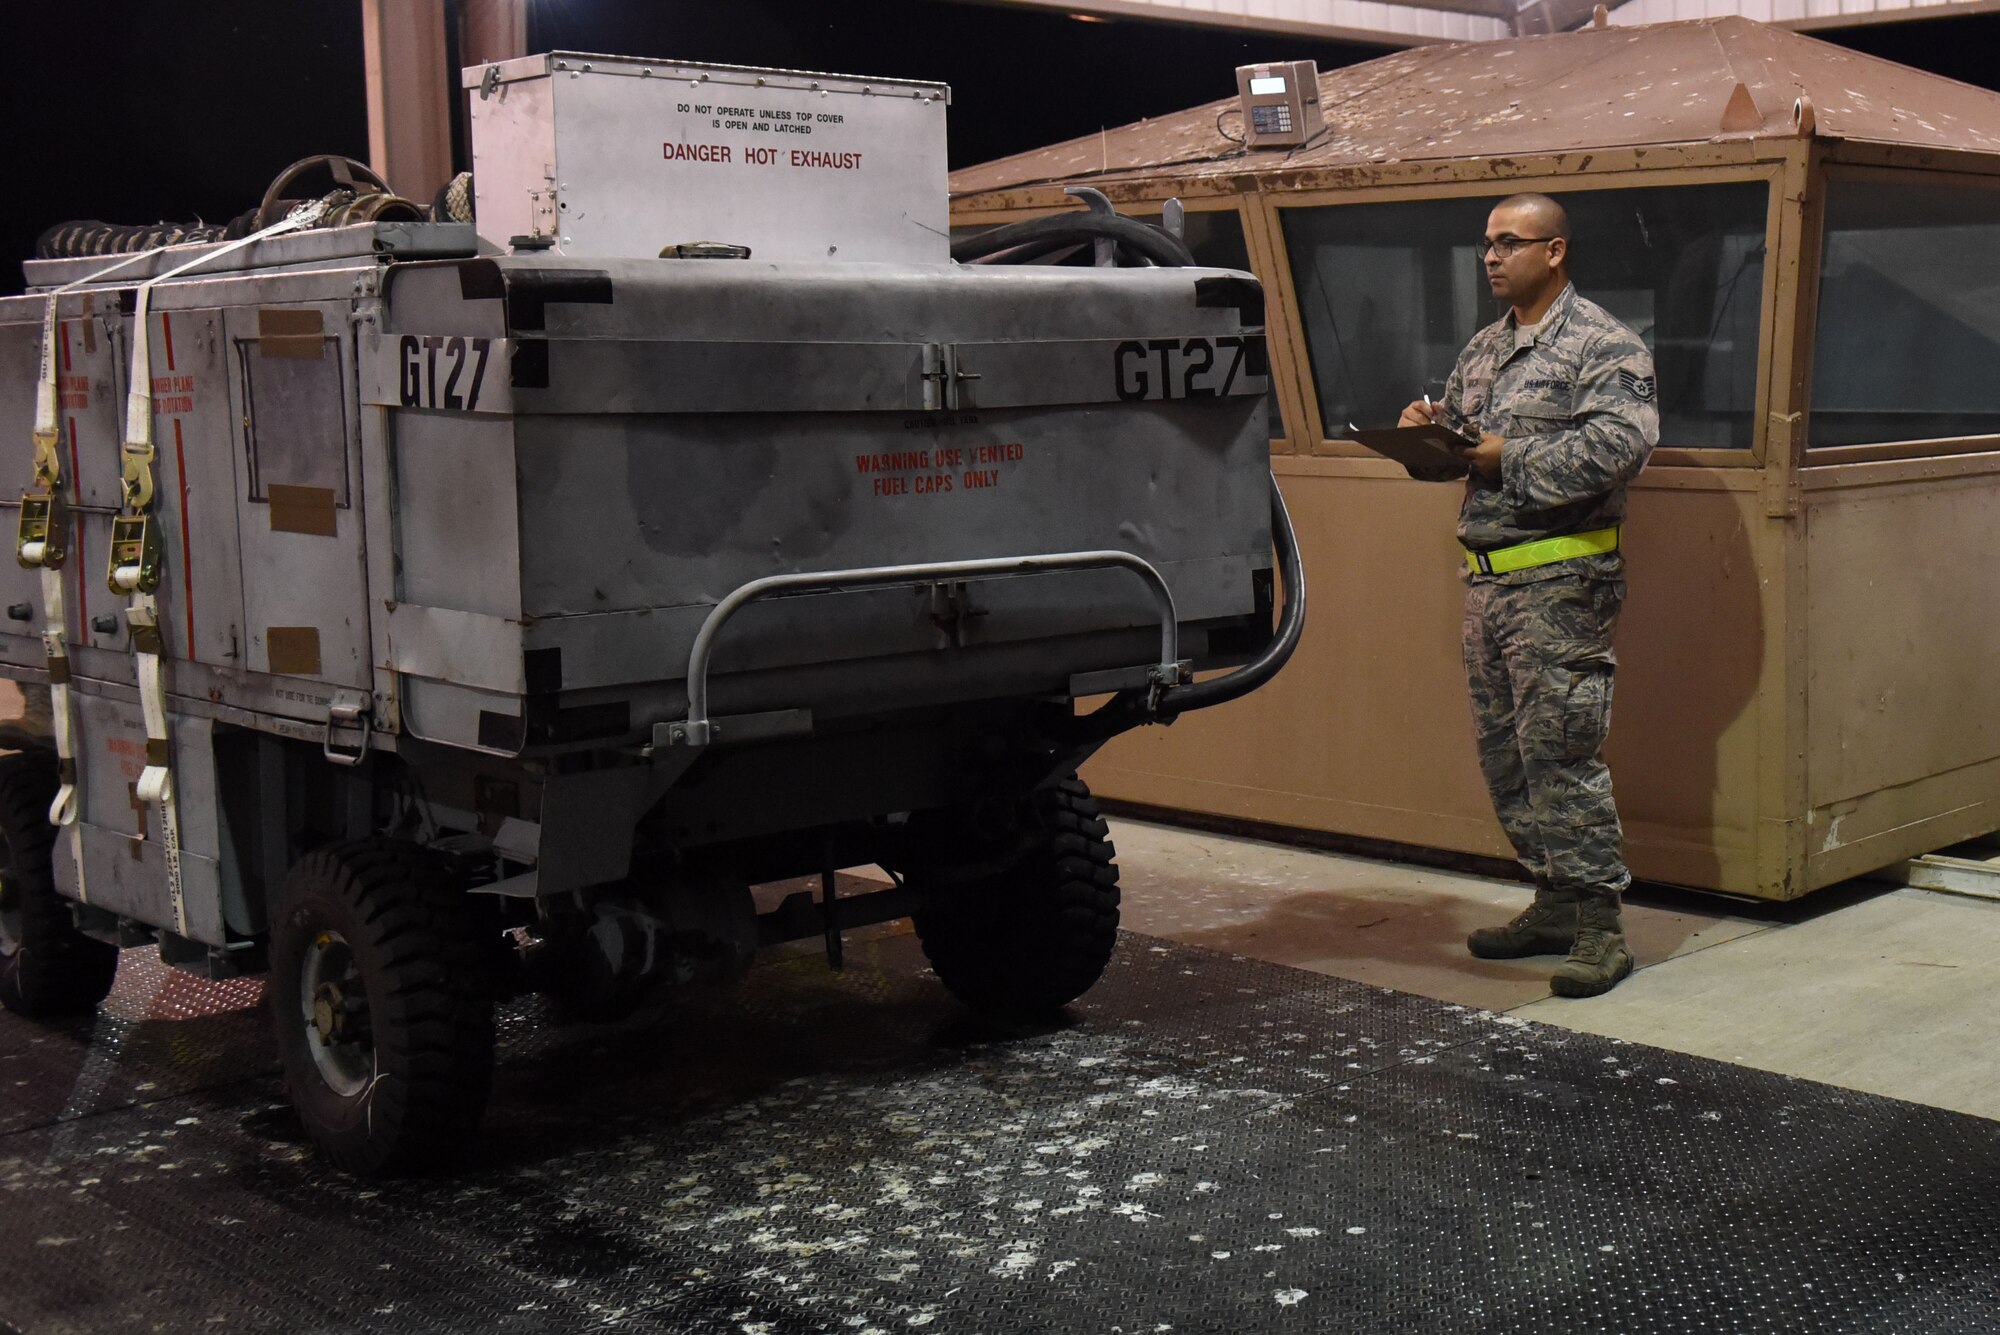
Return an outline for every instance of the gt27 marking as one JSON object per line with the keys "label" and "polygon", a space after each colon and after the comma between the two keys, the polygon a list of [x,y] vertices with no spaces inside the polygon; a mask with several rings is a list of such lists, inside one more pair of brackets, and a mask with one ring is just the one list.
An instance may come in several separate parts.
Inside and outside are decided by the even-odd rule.
{"label": "gt27 marking", "polygon": [[[1122,401],[1216,397],[1229,394],[1250,356],[1253,340],[1237,336],[1224,336],[1211,339],[1205,337],[1130,340],[1119,343],[1114,350],[1114,372],[1117,395]],[[1264,374],[1260,366],[1251,364],[1251,375]],[[1213,383],[1219,367],[1220,385]]]}
{"label": "gt27 marking", "polygon": [[477,408],[491,350],[490,338],[404,335],[400,340],[399,398],[403,407],[473,411]]}

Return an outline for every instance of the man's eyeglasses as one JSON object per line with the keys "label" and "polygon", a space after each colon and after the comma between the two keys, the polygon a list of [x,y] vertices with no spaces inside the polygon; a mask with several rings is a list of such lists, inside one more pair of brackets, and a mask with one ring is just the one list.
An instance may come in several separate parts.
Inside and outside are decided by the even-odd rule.
{"label": "man's eyeglasses", "polygon": [[1536,238],[1502,237],[1489,240],[1483,237],[1475,246],[1475,257],[1483,260],[1489,250],[1495,251],[1504,260],[1510,257],[1523,247],[1534,244],[1544,244],[1555,239],[1554,237]]}

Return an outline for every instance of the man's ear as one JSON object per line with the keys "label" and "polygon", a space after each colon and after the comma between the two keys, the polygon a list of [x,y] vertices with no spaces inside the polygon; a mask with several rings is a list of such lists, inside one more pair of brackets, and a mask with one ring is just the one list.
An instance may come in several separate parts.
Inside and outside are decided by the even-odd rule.
{"label": "man's ear", "polygon": [[1549,266],[1551,270],[1560,265],[1566,260],[1567,248],[1567,240],[1561,237],[1555,237],[1547,245],[1546,250]]}

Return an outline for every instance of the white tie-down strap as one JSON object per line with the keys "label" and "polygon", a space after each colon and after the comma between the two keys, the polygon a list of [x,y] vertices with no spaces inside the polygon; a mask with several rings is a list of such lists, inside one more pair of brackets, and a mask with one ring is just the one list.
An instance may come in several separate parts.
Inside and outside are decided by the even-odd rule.
{"label": "white tie-down strap", "polygon": [[44,567],[40,572],[44,605],[43,634],[49,681],[52,727],[58,760],[59,787],[47,813],[50,825],[67,829],[77,880],[78,902],[89,903],[85,871],[81,828],[77,821],[78,808],[74,726],[69,697],[70,664],[64,647],[65,617],[61,570]]}
{"label": "white tie-down strap", "polygon": [[[60,566],[44,565],[48,544],[39,541],[22,544],[17,556],[23,563],[39,569],[43,603],[43,640],[50,693],[52,727],[59,764],[59,788],[47,815],[52,825],[69,829],[77,873],[79,899],[87,903],[80,830],[77,826],[77,776],[74,722],[69,699],[70,668],[65,646],[66,622]],[[59,334],[60,298],[72,289],[102,280],[163,250],[161,246],[122,258],[50,293],[45,307],[38,373],[34,430],[35,480],[51,496],[58,496],[62,487],[56,342]]]}
{"label": "white tie-down strap", "polygon": [[77,288],[103,281],[118,272],[160,253],[166,247],[155,247],[126,257],[49,292],[44,315],[44,325],[38,374],[35,431],[37,439],[56,436],[58,428],[59,388],[56,366],[55,344],[58,334],[58,309],[61,296]]}
{"label": "white tie-down strap", "polygon": [[[144,578],[143,562],[115,567],[111,577],[117,587],[132,595],[127,614],[147,739],[146,764],[135,790],[139,799],[158,808],[175,932],[188,934],[164,667],[164,648],[155,596]],[[125,513],[145,516],[154,499],[149,311],[151,288],[259,241],[313,224],[324,211],[324,204],[316,200],[297,209],[280,222],[194,259],[138,285],[134,302],[132,363],[122,447]]]}
{"label": "white tie-down strap", "polygon": [[69,827],[76,820],[76,782],[73,723],[69,705],[69,663],[64,644],[66,629],[61,571],[44,567],[40,572],[44,606],[43,639],[48,670],[53,732],[59,761],[59,790],[49,810],[50,824]]}
{"label": "white tie-down strap", "polygon": [[134,648],[137,681],[147,739],[146,764],[136,786],[137,798],[159,809],[170,900],[176,931],[185,937],[187,925],[176,802],[171,763],[168,704],[164,676],[164,648],[159,631],[157,601],[150,592],[136,592],[126,613]]}
{"label": "white tie-down strap", "polygon": [[325,200],[313,200],[299,206],[281,220],[257,232],[207,252],[138,285],[134,304],[132,372],[129,382],[124,440],[129,474],[134,450],[144,455],[150,464],[152,433],[152,401],[149,344],[149,307],[151,291],[156,284],[176,278],[260,241],[314,224],[325,213]]}

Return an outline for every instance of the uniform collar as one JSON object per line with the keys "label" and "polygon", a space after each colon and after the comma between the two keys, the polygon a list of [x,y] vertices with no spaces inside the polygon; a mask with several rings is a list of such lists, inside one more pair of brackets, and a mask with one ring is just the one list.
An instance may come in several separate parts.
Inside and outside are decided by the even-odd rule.
{"label": "uniform collar", "polygon": [[[1552,303],[1534,332],[1532,342],[1538,345],[1550,335],[1559,330],[1573,308],[1576,300],[1576,291],[1573,282],[1566,282],[1565,286]],[[1518,334],[1519,325],[1514,312],[1511,308],[1502,319],[1510,334]]]}

